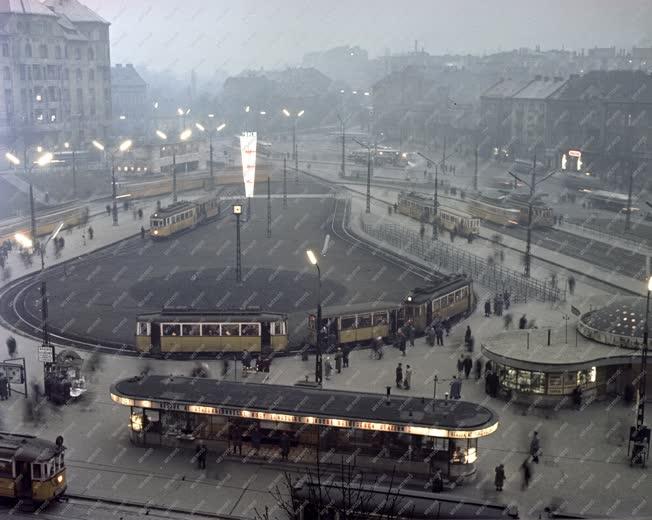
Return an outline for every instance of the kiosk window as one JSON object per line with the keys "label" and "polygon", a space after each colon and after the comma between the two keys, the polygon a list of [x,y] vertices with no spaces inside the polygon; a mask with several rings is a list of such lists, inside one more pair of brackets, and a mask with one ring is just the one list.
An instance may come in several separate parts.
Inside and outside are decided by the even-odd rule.
{"label": "kiosk window", "polygon": [[531,372],[531,379],[530,388],[533,393],[537,393],[544,394],[545,392],[545,374],[542,372]]}
{"label": "kiosk window", "polygon": [[182,326],[182,330],[183,336],[199,336],[200,334],[200,325],[198,324],[185,324]]}
{"label": "kiosk window", "polygon": [[371,327],[372,323],[371,314],[361,314],[363,315],[358,315],[358,327],[361,328],[367,327]]}
{"label": "kiosk window", "polygon": [[206,324],[202,325],[202,335],[205,336],[219,336],[220,334],[219,328],[219,324]]}
{"label": "kiosk window", "polygon": [[181,328],[179,324],[163,324],[163,336],[179,336],[180,334],[180,330]]}
{"label": "kiosk window", "polygon": [[222,330],[222,336],[239,336],[239,328],[240,328],[239,324],[222,324],[221,328]]}
{"label": "kiosk window", "polygon": [[341,330],[347,330],[354,329],[356,326],[356,319],[353,315],[349,317],[342,317],[341,320]]}

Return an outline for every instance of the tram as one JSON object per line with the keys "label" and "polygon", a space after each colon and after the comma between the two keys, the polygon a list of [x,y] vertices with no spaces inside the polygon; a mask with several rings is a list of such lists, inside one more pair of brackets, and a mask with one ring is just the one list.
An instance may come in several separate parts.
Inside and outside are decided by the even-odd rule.
{"label": "tram", "polygon": [[211,195],[191,202],[183,201],[161,209],[152,215],[150,219],[150,236],[155,239],[167,238],[179,232],[196,227],[198,225],[219,215],[220,211],[220,201],[218,195]]}
{"label": "tram", "polygon": [[55,443],[30,435],[0,432],[0,497],[10,498],[37,504],[50,502],[65,492],[67,485],[64,455],[63,437],[58,437]]}
{"label": "tram", "polygon": [[339,469],[342,459],[355,459],[356,468],[369,474],[395,471],[427,479],[439,470],[446,481],[462,484],[474,477],[478,455],[478,440],[495,432],[498,427],[498,418],[492,410],[476,403],[437,399],[416,399],[412,396],[386,396],[382,394],[311,388],[304,385],[287,386],[176,376],[144,375],[116,381],[110,391],[113,402],[130,408],[129,424],[131,441],[138,445],[157,445],[189,448],[201,440],[207,449],[224,453],[230,438],[238,431],[248,457],[274,460],[284,442],[292,453],[290,458],[298,464],[312,464],[324,453],[329,453],[328,459]]}
{"label": "tram", "polygon": [[[446,207],[440,205],[437,210],[438,228],[456,232],[459,236],[470,237],[474,237],[479,235],[480,231],[480,219],[467,212],[457,209]],[[434,216],[433,200],[425,195],[413,192],[408,193],[402,192],[398,194],[397,205],[398,212],[402,214],[425,223],[432,223]]]}
{"label": "tram", "polygon": [[[63,229],[66,229],[81,225],[85,225],[88,221],[89,215],[89,210],[88,206],[76,206],[74,207],[65,207],[46,211],[36,215],[36,227],[35,231],[37,237],[51,234],[63,223]],[[31,226],[30,219],[28,218],[16,224],[0,227],[0,242],[6,239],[10,239],[14,237],[17,232],[25,236],[31,236]]]}
{"label": "tram", "polygon": [[264,354],[287,349],[288,343],[287,314],[269,312],[250,308],[233,310],[165,309],[158,313],[140,315],[137,320],[136,347],[139,352],[157,355],[173,353],[186,353],[196,354],[207,353],[244,352]]}

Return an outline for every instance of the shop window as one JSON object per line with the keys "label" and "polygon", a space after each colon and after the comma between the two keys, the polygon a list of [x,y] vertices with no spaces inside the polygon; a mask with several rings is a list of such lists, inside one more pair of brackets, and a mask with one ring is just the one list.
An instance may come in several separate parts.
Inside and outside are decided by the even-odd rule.
{"label": "shop window", "polygon": [[163,336],[179,336],[180,334],[180,325],[178,324],[163,324]]}
{"label": "shop window", "polygon": [[517,373],[517,385],[518,390],[527,392],[530,388],[531,378],[531,372],[524,370],[519,370]]}
{"label": "shop window", "polygon": [[356,319],[353,315],[348,317],[342,317],[341,320],[341,330],[347,330],[354,329],[356,326]]}
{"label": "shop window", "polygon": [[531,372],[531,379],[530,388],[531,392],[535,393],[544,394],[545,392],[545,373],[541,372]]}
{"label": "shop window", "polygon": [[361,328],[371,327],[372,323],[372,321],[371,314],[361,314],[363,315],[358,315],[358,327]]}
{"label": "shop window", "polygon": [[182,335],[185,336],[199,336],[200,334],[200,325],[198,324],[186,324],[182,325]]}
{"label": "shop window", "polygon": [[512,388],[517,389],[517,381],[518,371],[515,369],[507,367],[504,371],[503,385],[508,388]]}
{"label": "shop window", "polygon": [[239,324],[222,324],[221,328],[222,336],[240,336],[239,331],[240,327]]}

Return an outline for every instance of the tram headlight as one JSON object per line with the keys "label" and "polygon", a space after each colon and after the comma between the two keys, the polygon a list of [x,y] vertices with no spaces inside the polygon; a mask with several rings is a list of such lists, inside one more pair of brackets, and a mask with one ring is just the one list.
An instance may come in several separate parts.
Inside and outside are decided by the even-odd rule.
{"label": "tram headlight", "polygon": [[56,481],[57,479],[57,483],[59,484],[63,483],[64,478],[63,475],[58,475]]}
{"label": "tram headlight", "polygon": [[158,230],[154,230],[153,234],[156,235],[158,235]]}

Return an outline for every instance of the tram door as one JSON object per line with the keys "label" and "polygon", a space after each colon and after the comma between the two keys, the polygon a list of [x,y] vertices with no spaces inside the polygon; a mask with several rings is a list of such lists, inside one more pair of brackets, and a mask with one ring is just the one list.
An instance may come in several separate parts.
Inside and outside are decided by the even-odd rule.
{"label": "tram door", "polygon": [[270,329],[271,325],[271,322],[262,322],[260,323],[261,327],[261,345],[267,346],[271,345],[271,333]]}
{"label": "tram door", "polygon": [[432,322],[433,320],[432,305],[432,301],[428,300],[425,304],[426,308],[426,321],[425,326],[424,328],[429,326]]}
{"label": "tram door", "polygon": [[17,477],[16,484],[17,489],[16,491],[18,497],[25,496],[31,496],[31,481],[30,462],[22,462],[16,461],[16,473]]}
{"label": "tram door", "polygon": [[155,322],[151,322],[151,344],[153,352],[160,353],[161,347],[161,325]]}

